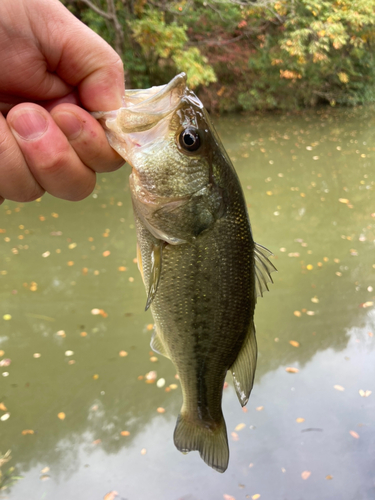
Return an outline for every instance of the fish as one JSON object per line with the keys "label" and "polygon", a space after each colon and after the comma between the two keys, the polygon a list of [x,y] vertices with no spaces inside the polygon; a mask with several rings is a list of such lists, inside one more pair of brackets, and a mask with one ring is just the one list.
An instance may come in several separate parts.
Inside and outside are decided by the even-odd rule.
{"label": "fish", "polygon": [[186,74],[180,73],[167,84],[144,90],[126,90],[122,108],[93,114],[105,129],[109,143],[133,168],[129,179],[137,236],[137,260],[147,293],[146,309],[151,308],[155,326],[150,345],[154,351],[169,358],[175,366],[182,390],[183,401],[174,432],[174,444],[183,454],[197,449],[203,461],[219,473],[228,468],[229,452],[226,426],[221,405],[226,372],[232,372],[235,389],[241,406],[247,404],[253,384],[257,358],[254,313],[257,297],[262,295],[272,281],[271,272],[277,270],[269,258],[272,254],[268,249],[254,242],[245,200],[239,179],[201,101],[187,86]]}

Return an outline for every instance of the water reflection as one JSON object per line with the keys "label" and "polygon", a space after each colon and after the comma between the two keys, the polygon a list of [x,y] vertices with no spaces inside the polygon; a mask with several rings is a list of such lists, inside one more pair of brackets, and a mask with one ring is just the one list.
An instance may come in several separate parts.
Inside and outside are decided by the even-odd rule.
{"label": "water reflection", "polygon": [[[12,448],[13,463],[24,477],[6,496],[11,500],[22,498],[103,498],[108,491],[117,490],[120,498],[183,500],[223,498],[224,494],[247,499],[258,493],[262,498],[315,499],[359,498],[365,500],[375,498],[374,463],[375,333],[375,259],[374,255],[375,119],[371,111],[335,111],[292,116],[222,118],[216,125],[233,158],[245,189],[255,239],[274,251],[278,272],[270,293],[258,303],[256,315],[259,355],[256,383],[246,414],[241,411],[232,386],[225,390],[223,406],[230,438],[231,457],[228,472],[222,476],[204,466],[196,454],[180,455],[173,446],[172,435],[181,400],[180,389],[164,391],[177,382],[172,364],[162,357],[152,363],[149,345],[151,316],[143,311],[145,293],[135,263],[135,235],[125,170],[100,178],[93,197],[76,205],[47,197],[28,205],[8,203],[0,208],[1,249],[0,278],[0,348],[13,363],[0,369],[10,375],[0,379],[0,397],[11,417],[0,423],[1,452]],[[153,369],[167,381],[162,389],[138,379]],[[368,397],[360,397],[359,390],[373,391]],[[285,367],[297,368],[299,373],[286,373]],[[44,482],[40,479],[46,466],[50,467]],[[238,423],[246,423],[244,430],[234,431]],[[300,476],[305,470],[312,474],[305,480]],[[34,434],[21,435],[24,429],[34,430]],[[64,411],[64,421],[56,416]],[[12,320],[1,319],[8,313]],[[129,355],[118,356],[122,349]]]}

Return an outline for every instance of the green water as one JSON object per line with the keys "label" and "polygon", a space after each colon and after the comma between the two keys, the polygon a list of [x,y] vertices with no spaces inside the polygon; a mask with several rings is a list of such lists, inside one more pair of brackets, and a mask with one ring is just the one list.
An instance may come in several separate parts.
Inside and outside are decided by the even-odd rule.
{"label": "green water", "polygon": [[[98,189],[85,201],[75,204],[45,196],[33,204],[6,203],[0,207],[0,348],[12,364],[0,367],[0,401],[6,409],[0,410],[0,452],[12,451],[12,461],[2,467],[15,466],[15,473],[24,477],[0,496],[12,500],[101,500],[108,492],[117,491],[117,500],[202,500],[259,498],[263,500],[374,500],[375,492],[375,110],[361,109],[345,111],[333,110],[304,113],[299,116],[231,117],[218,119],[215,123],[243,183],[255,240],[272,250],[278,271],[270,292],[257,302],[256,319],[259,353],[255,385],[245,414],[241,409],[229,378],[222,402],[227,424],[231,456],[228,470],[223,476],[207,467],[196,452],[183,456],[173,446],[173,432],[182,397],[171,361],[161,357],[150,361],[151,314],[144,311],[146,296],[136,264],[135,235],[127,178],[129,169],[98,177]],[[138,379],[152,370],[165,380],[164,388]],[[298,368],[298,373],[286,372],[286,368]],[[172,383],[178,388],[166,391]]]}

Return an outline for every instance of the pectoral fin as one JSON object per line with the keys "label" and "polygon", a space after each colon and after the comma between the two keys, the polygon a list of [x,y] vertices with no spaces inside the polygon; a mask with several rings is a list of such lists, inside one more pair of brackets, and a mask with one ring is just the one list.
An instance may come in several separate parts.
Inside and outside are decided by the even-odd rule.
{"label": "pectoral fin", "polygon": [[157,353],[162,355],[170,359],[169,354],[168,354],[164,344],[158,331],[158,327],[156,325],[155,327],[155,331],[152,337],[150,345],[153,350]]}
{"label": "pectoral fin", "polygon": [[144,281],[144,276],[143,269],[142,256],[139,244],[137,241],[137,260],[138,268],[142,277],[143,283]]}
{"label": "pectoral fin", "polygon": [[257,359],[257,346],[255,334],[255,326],[252,320],[242,347],[235,362],[233,364],[230,369],[232,373],[235,388],[239,401],[243,407],[247,404],[253,385]]}
{"label": "pectoral fin", "polygon": [[156,294],[158,286],[160,280],[162,265],[162,253],[165,243],[159,240],[158,243],[154,244],[152,248],[151,255],[151,263],[150,278],[148,294],[145,310],[147,311],[151,304]]}
{"label": "pectoral fin", "polygon": [[263,296],[264,291],[269,290],[267,283],[273,283],[271,275],[272,272],[278,270],[276,268],[269,259],[269,256],[273,254],[266,248],[259,244],[255,243],[254,258],[255,256],[255,268],[256,288],[256,292],[257,296]]}

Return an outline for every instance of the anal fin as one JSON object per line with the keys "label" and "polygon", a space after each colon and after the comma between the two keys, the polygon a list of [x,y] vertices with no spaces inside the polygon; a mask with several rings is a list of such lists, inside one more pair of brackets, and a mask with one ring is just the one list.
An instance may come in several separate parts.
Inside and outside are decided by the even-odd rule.
{"label": "anal fin", "polygon": [[158,286],[160,280],[162,265],[162,252],[166,242],[159,240],[158,243],[154,244],[152,248],[151,255],[151,265],[149,286],[148,295],[146,304],[145,309],[147,311],[151,304],[156,294]]}
{"label": "anal fin", "polygon": [[252,320],[242,347],[235,361],[230,369],[232,373],[235,389],[242,407],[247,404],[253,385],[257,359],[257,346],[255,332],[255,327]]}

